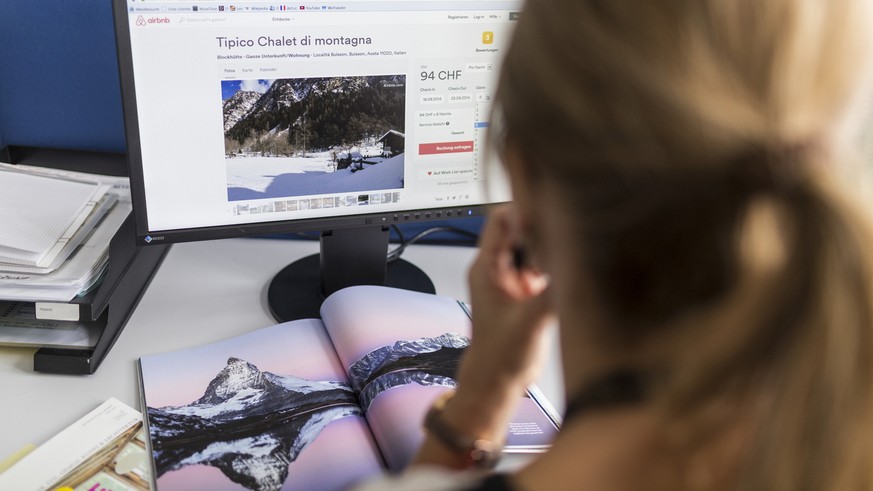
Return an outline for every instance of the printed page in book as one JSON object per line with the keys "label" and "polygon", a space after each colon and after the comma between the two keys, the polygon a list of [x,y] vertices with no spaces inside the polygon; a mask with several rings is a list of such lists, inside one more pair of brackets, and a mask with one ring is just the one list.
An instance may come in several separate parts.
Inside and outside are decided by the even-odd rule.
{"label": "printed page in book", "polygon": [[[347,288],[330,296],[322,306],[322,316],[340,359],[349,373],[349,379],[357,392],[371,428],[390,470],[400,470],[411,460],[423,439],[421,425],[426,411],[438,395],[455,387],[454,377],[461,354],[469,342],[470,318],[458,302],[449,298],[383,287],[361,286]],[[547,401],[524,397],[515,418],[509,428],[506,452],[544,451],[556,435],[558,423],[546,413],[554,413]]]}
{"label": "printed page in book", "polygon": [[302,320],[275,325],[223,341],[187,350],[144,357],[140,360],[143,395],[158,490],[195,489],[223,490],[233,489],[340,490],[365,477],[384,472],[384,464],[342,367],[321,322],[317,320]]}

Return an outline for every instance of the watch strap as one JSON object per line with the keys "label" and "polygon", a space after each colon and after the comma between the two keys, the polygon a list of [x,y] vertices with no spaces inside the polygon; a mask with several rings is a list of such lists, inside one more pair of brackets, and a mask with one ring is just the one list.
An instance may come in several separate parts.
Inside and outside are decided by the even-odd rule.
{"label": "watch strap", "polygon": [[442,416],[447,403],[454,395],[455,391],[448,391],[436,398],[426,415],[424,422],[424,429],[448,448],[464,456],[464,462],[467,467],[492,468],[499,462],[502,452],[502,446],[488,440],[475,438],[460,432],[445,422]]}

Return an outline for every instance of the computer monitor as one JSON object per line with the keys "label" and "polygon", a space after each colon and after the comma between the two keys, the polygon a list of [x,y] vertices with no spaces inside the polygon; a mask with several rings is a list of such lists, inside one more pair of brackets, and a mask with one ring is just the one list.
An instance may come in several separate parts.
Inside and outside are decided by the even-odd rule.
{"label": "computer monitor", "polygon": [[268,303],[278,321],[317,316],[322,297],[343,287],[358,284],[382,284],[433,292],[433,284],[417,267],[405,262],[386,263],[389,225],[479,215],[486,205],[509,200],[508,186],[497,165],[488,165],[485,138],[500,60],[519,14],[519,0],[340,0],[273,2],[254,0],[113,0],[137,245],[157,244],[303,231],[321,231],[321,253],[287,266],[270,284]]}

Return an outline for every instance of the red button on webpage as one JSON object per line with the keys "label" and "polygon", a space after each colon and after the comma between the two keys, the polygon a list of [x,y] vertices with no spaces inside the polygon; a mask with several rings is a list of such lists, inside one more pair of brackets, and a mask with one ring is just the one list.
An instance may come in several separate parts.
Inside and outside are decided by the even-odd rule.
{"label": "red button on webpage", "polygon": [[428,155],[441,154],[456,153],[473,152],[474,146],[474,141],[463,141],[459,142],[427,143],[419,144],[419,155]]}

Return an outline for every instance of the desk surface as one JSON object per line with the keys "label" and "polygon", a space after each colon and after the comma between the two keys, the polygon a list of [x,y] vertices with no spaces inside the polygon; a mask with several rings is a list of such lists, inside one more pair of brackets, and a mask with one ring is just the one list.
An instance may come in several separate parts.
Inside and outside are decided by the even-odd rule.
{"label": "desk surface", "polygon": [[[318,251],[317,242],[262,239],[230,239],[173,245],[117,342],[95,374],[80,376],[41,374],[32,371],[33,349],[0,348],[0,461],[29,443],[39,445],[108,398],[113,396],[139,410],[140,404],[136,361],[141,356],[197,346],[275,324],[266,304],[266,289],[271,277],[289,262]],[[407,248],[404,258],[424,269],[434,282],[438,294],[469,301],[465,274],[477,251],[473,248],[418,245]],[[546,395],[558,408],[563,404],[558,356],[552,356],[538,384]]]}

